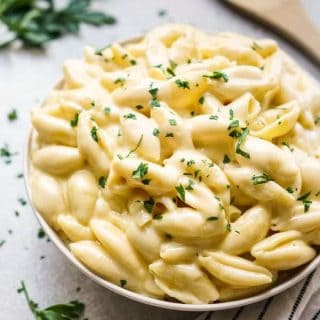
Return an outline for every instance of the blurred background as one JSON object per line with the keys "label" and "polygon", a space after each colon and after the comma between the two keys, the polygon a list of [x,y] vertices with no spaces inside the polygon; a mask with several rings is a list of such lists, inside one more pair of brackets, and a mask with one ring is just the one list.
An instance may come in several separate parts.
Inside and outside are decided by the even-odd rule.
{"label": "blurred background", "polygon": [[[100,287],[85,277],[68,262],[41,231],[27,201],[22,174],[23,150],[30,124],[29,115],[31,108],[38,106],[62,73],[61,65],[65,59],[81,57],[84,45],[102,47],[110,42],[122,40],[142,34],[157,25],[167,23],[188,23],[211,32],[229,31],[242,33],[254,37],[271,37],[278,41],[283,49],[289,52],[301,65],[318,79],[320,79],[320,70],[310,59],[277,34],[239,14],[236,10],[231,10],[223,1],[211,0],[101,0],[92,2],[91,8],[103,12],[116,18],[116,23],[99,27],[88,25],[81,25],[79,35],[68,34],[58,39],[48,42],[43,49],[35,48],[21,48],[16,43],[12,46],[0,49],[0,181],[0,298],[0,319],[32,319],[24,298],[16,293],[21,280],[25,281],[32,297],[42,306],[78,299],[86,304],[86,315],[90,320],[127,319],[139,320],[150,319],[156,320],[195,319],[197,314],[166,311],[138,304],[118,296]],[[319,26],[320,0],[302,0],[303,5],[313,22]],[[61,7],[69,1],[55,1]],[[0,8],[9,0],[0,0]],[[227,320],[229,313],[225,312]]]}

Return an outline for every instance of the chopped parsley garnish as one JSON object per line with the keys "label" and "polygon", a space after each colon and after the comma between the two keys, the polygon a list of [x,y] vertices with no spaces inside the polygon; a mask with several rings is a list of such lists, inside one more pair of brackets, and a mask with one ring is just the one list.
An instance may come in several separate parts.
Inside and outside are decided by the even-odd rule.
{"label": "chopped parsley garnish", "polygon": [[101,48],[97,48],[95,51],[95,54],[101,56],[103,55],[103,51],[106,49],[111,47],[111,44],[109,44]]}
{"label": "chopped parsley garnish", "polygon": [[184,187],[180,184],[180,185],[175,187],[176,190],[180,199],[184,202],[185,202],[185,191]]}
{"label": "chopped parsley garnish", "polygon": [[0,247],[2,247],[5,243],[6,241],[5,240],[1,240],[0,243]]}
{"label": "chopped parsley garnish", "polygon": [[150,103],[151,107],[160,107],[160,104],[158,100],[154,99],[152,99],[151,101],[151,105]]}
{"label": "chopped parsley garnish", "polygon": [[136,109],[139,110],[143,109],[143,106],[141,105],[136,105]]}
{"label": "chopped parsley garnish", "polygon": [[187,81],[183,81],[179,79],[178,79],[174,82],[176,83],[178,87],[185,89],[190,89],[189,82]]}
{"label": "chopped parsley garnish", "polygon": [[85,308],[84,304],[77,301],[72,301],[66,304],[59,304],[50,306],[43,310],[39,309],[38,304],[31,299],[30,298],[25,285],[24,281],[21,281],[21,288],[17,289],[18,294],[23,293],[26,299],[28,306],[35,318],[35,319],[40,320],[75,320],[80,319],[83,313]]}
{"label": "chopped parsley garnish", "polygon": [[236,144],[236,153],[237,153],[246,158],[250,159],[250,154],[241,149],[242,144],[245,142],[246,138],[249,133],[249,132],[248,128],[244,128],[240,136],[239,135],[238,140]]}
{"label": "chopped parsley garnish", "polygon": [[125,78],[120,77],[118,78],[113,82],[116,84],[120,84],[120,86],[123,86],[126,80]]}
{"label": "chopped parsley garnish", "polygon": [[130,119],[135,120],[137,119],[135,114],[131,113],[127,113],[129,114],[125,114],[123,117],[126,119]]}
{"label": "chopped parsley garnish", "polygon": [[45,231],[41,228],[39,228],[37,235],[39,239],[41,239],[45,237],[46,235]]}
{"label": "chopped parsley garnish", "polygon": [[289,187],[286,188],[287,191],[292,194],[294,192],[293,188],[289,186]]}
{"label": "chopped parsley garnish", "polygon": [[173,239],[173,236],[170,234],[166,233],[165,236],[165,238],[169,240]]}
{"label": "chopped parsley garnish", "polygon": [[155,220],[161,220],[163,217],[164,216],[160,213],[156,214],[153,216],[154,221]]}
{"label": "chopped parsley garnish", "polygon": [[161,17],[163,17],[167,15],[167,10],[163,9],[160,9],[158,12],[158,16]]}
{"label": "chopped parsley garnish", "polygon": [[230,122],[228,128],[228,130],[235,128],[238,128],[240,124],[239,121],[240,120],[235,119],[231,121]]}
{"label": "chopped parsley garnish", "polygon": [[176,126],[177,124],[177,123],[176,119],[169,119],[169,122],[171,126]]}
{"label": "chopped parsley garnish", "polygon": [[193,181],[189,179],[189,183],[187,187],[184,189],[190,191],[194,190],[192,186],[193,184],[194,186],[194,181]]}
{"label": "chopped parsley garnish", "polygon": [[187,164],[188,168],[189,167],[195,164],[195,160],[191,160],[193,159],[189,160],[188,160],[186,164]]}
{"label": "chopped parsley garnish", "polygon": [[319,124],[320,120],[320,116],[317,116],[314,121],[315,126],[316,125]]}
{"label": "chopped parsley garnish", "polygon": [[103,110],[106,115],[110,114],[111,110],[111,108],[109,107],[105,107]]}
{"label": "chopped parsley garnish", "polygon": [[71,127],[76,127],[78,124],[79,113],[75,113],[74,117],[75,118],[71,119],[70,123]]}
{"label": "chopped parsley garnish", "polygon": [[174,70],[175,70],[176,66],[177,68],[177,63],[174,61],[170,59],[169,61],[171,69]]}
{"label": "chopped parsley garnish", "polygon": [[230,109],[229,112],[229,120],[233,120],[234,116],[234,112],[233,109]]}
{"label": "chopped parsley garnish", "polygon": [[256,50],[261,49],[261,46],[260,46],[255,42],[254,41],[251,47],[252,49],[256,51]]}
{"label": "chopped parsley garnish", "polygon": [[170,68],[168,67],[166,70],[167,73],[173,77],[175,76],[175,75],[174,71]]}
{"label": "chopped parsley garnish", "polygon": [[137,63],[135,59],[130,59],[130,64],[132,65],[136,65]]}
{"label": "chopped parsley garnish", "polygon": [[311,192],[308,192],[304,194],[297,199],[297,200],[302,202],[304,206],[304,211],[305,213],[308,212],[312,203],[312,201],[307,198],[310,196]]}
{"label": "chopped parsley garnish", "polygon": [[121,56],[122,59],[126,59],[128,56],[128,54],[126,53]]}
{"label": "chopped parsley garnish", "polygon": [[10,164],[12,161],[12,157],[18,154],[17,152],[12,153],[10,150],[8,145],[6,144],[5,143],[4,147],[0,148],[0,157],[4,159],[5,164]]}
{"label": "chopped parsley garnish", "polygon": [[100,176],[98,181],[99,185],[103,188],[105,188],[106,183],[107,179],[105,176]]}
{"label": "chopped parsley garnish", "polygon": [[23,173],[19,173],[18,175],[17,173],[17,178],[21,179],[22,177],[23,179],[24,175]]}
{"label": "chopped parsley garnish", "polygon": [[[124,157],[127,158],[140,147],[141,144],[143,139],[143,135],[142,133],[137,144],[134,149],[130,150],[126,156]],[[119,159],[122,160],[123,158],[121,159],[118,154]]]}
{"label": "chopped parsley garnish", "polygon": [[92,139],[98,143],[99,139],[98,140],[97,129],[98,131],[97,127],[93,126],[91,129],[91,135]]}
{"label": "chopped parsley garnish", "polygon": [[146,163],[141,162],[137,168],[138,169],[135,169],[132,173],[132,178],[135,179],[142,179],[146,174],[147,176],[148,170],[148,164]]}
{"label": "chopped parsley garnish", "polygon": [[224,155],[223,162],[225,164],[229,163],[230,161],[230,159],[228,155]]}
{"label": "chopped parsley garnish", "polygon": [[216,115],[210,115],[209,118],[209,120],[218,120],[218,116]]}
{"label": "chopped parsley garnish", "polygon": [[208,75],[204,75],[202,76],[208,78],[213,79],[223,79],[224,82],[228,82],[229,79],[226,73],[219,71],[213,71],[212,74]]}
{"label": "chopped parsley garnish", "polygon": [[227,231],[230,232],[232,231],[231,224],[228,222],[226,226]]}
{"label": "chopped parsley garnish", "polygon": [[13,121],[14,121],[18,119],[18,115],[16,110],[14,109],[8,113],[7,116],[8,120],[12,122]]}
{"label": "chopped parsley garnish", "polygon": [[200,104],[203,104],[205,99],[204,96],[201,96],[198,101]]}
{"label": "chopped parsley garnish", "polygon": [[120,280],[120,285],[122,288],[127,284],[127,280],[123,279]]}
{"label": "chopped parsley garnish", "polygon": [[142,182],[144,185],[149,185],[151,181],[151,179],[143,179]]}
{"label": "chopped parsley garnish", "polygon": [[158,128],[154,128],[153,132],[153,136],[158,137],[160,133],[159,129]]}
{"label": "chopped parsley garnish", "polygon": [[208,216],[206,220],[209,221],[217,221],[218,219],[218,217],[214,216],[209,216],[209,218]]}
{"label": "chopped parsley garnish", "polygon": [[273,180],[267,173],[263,173],[260,175],[254,175],[252,178],[253,185],[257,185],[266,183]]}
{"label": "chopped parsley garnish", "polygon": [[19,197],[21,198],[18,198],[18,202],[23,206],[24,206],[28,203],[27,202],[24,198]]}
{"label": "chopped parsley garnish", "polygon": [[166,133],[165,137],[174,137],[174,134],[171,132],[167,132],[169,133]]}
{"label": "chopped parsley garnish", "polygon": [[289,144],[288,142],[282,142],[282,145],[286,146],[292,153],[294,150]]}
{"label": "chopped parsley garnish", "polygon": [[151,198],[145,201],[144,202],[144,207],[147,211],[148,213],[152,213],[153,211],[153,210],[155,203],[153,199],[154,198]]}
{"label": "chopped parsley garnish", "polygon": [[157,99],[157,94],[159,89],[157,88],[151,88],[150,90],[149,88],[149,93],[150,93],[153,99]]}

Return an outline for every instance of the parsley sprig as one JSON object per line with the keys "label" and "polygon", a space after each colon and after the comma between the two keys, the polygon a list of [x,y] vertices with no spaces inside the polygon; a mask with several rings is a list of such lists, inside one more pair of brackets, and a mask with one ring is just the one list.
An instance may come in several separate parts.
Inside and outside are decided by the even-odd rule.
{"label": "parsley sprig", "polygon": [[307,198],[310,196],[311,192],[308,192],[304,194],[297,199],[297,200],[302,202],[304,206],[304,211],[306,214],[309,210],[312,203],[313,202],[309,199]]}
{"label": "parsley sprig", "polygon": [[18,293],[23,293],[27,301],[29,308],[34,316],[35,320],[75,320],[80,318],[84,311],[85,307],[83,303],[76,301],[72,301],[66,304],[58,304],[50,306],[43,310],[39,309],[38,304],[31,299],[26,288],[24,281],[21,281],[21,288],[17,289]]}
{"label": "parsley sprig", "polygon": [[59,38],[68,33],[77,34],[82,23],[98,26],[106,24],[112,24],[116,23],[115,17],[106,14],[100,11],[91,11],[89,8],[92,0],[70,0],[64,8],[60,9],[56,8],[53,0],[11,0],[0,2],[0,21],[7,27],[8,31],[4,34],[0,40],[0,48],[8,45],[16,40],[20,40],[25,46],[40,47],[52,40]]}
{"label": "parsley sprig", "polygon": [[267,173],[263,173],[260,175],[253,175],[252,179],[253,185],[257,185],[266,183],[273,180]]}
{"label": "parsley sprig", "polygon": [[225,82],[228,82],[229,79],[227,74],[223,72],[219,71],[214,71],[210,74],[208,75],[204,75],[202,76],[210,79],[221,79]]}

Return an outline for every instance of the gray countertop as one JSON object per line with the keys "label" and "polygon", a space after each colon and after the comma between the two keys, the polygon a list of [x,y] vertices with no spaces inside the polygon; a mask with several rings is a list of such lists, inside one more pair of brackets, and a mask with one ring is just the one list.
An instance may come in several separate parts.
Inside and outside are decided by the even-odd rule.
{"label": "gray countertop", "polygon": [[[25,280],[31,296],[42,306],[77,299],[86,303],[86,315],[91,320],[128,319],[132,320],[159,319],[174,320],[182,319],[186,320],[195,318],[197,314],[167,311],[139,304],[116,295],[92,282],[83,275],[57,250],[53,244],[37,237],[39,226],[28,204],[23,206],[18,202],[19,197],[26,198],[23,180],[15,176],[22,171],[23,151],[29,125],[29,110],[40,102],[59,77],[63,60],[72,57],[80,57],[85,43],[100,47],[112,41],[128,38],[144,32],[156,25],[167,22],[189,23],[210,31],[230,31],[243,33],[256,37],[272,37],[279,41],[284,49],[290,53],[310,72],[320,80],[320,70],[292,46],[271,32],[239,16],[219,1],[209,0],[109,0],[95,2],[96,6],[117,16],[119,22],[114,26],[97,29],[93,27],[84,27],[79,37],[69,36],[51,43],[46,51],[34,50],[10,50],[0,51],[0,148],[7,142],[13,151],[20,152],[13,159],[12,164],[6,166],[0,158],[0,191],[1,207],[0,240],[6,241],[0,248],[0,318],[8,320],[28,320],[32,318],[25,301],[16,291],[20,284],[20,280]],[[304,4],[315,22],[320,11],[320,2],[316,0],[305,0]],[[13,108],[17,108],[20,118],[12,123],[7,121],[6,114]],[[166,9],[168,14],[162,18],[158,16],[159,9]],[[19,211],[19,217],[14,213]]]}

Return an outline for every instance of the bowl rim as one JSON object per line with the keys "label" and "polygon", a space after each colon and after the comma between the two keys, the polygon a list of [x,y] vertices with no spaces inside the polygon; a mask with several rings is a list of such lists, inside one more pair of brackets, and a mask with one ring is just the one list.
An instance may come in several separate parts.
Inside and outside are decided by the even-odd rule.
{"label": "bowl rim", "polygon": [[[23,160],[24,182],[27,195],[31,208],[40,225],[58,250],[79,270],[91,280],[114,293],[140,303],[169,310],[192,312],[216,311],[236,308],[259,302],[281,293],[295,285],[306,277],[320,265],[320,253],[318,253],[314,259],[305,266],[291,278],[281,283],[262,292],[252,296],[235,300],[223,302],[218,302],[210,304],[186,304],[156,299],[123,288],[101,277],[90,270],[73,255],[69,249],[67,244],[63,242],[56,232],[45,220],[42,216],[35,208],[32,201],[32,193],[30,185],[31,147],[34,133],[34,129],[30,126],[26,140],[23,155]],[[140,40],[142,36],[137,36],[123,41],[119,41],[119,44],[132,43]],[[52,88],[57,88],[63,83],[60,79]]]}

